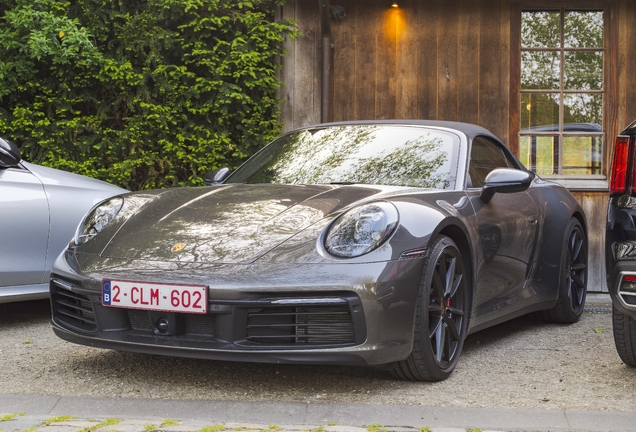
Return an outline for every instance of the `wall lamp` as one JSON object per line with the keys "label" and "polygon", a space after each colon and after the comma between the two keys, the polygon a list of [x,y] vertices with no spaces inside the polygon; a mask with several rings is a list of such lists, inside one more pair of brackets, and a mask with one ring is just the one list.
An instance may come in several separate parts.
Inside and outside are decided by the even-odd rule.
{"label": "wall lamp", "polygon": [[331,18],[337,20],[341,20],[345,18],[346,17],[346,13],[345,9],[341,6],[335,5],[331,6],[330,6],[329,10]]}

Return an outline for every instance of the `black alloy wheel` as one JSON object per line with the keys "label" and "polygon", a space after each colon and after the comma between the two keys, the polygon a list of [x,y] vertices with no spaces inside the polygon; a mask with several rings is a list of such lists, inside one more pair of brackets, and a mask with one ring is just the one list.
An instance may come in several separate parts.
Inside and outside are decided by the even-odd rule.
{"label": "black alloy wheel", "polygon": [[576,226],[571,232],[567,247],[567,259],[569,270],[566,280],[566,288],[572,311],[579,314],[583,310],[586,295],[587,279],[587,249],[584,235],[580,226]]}
{"label": "black alloy wheel", "polygon": [[407,359],[396,363],[391,372],[399,378],[416,381],[440,381],[447,378],[455,367],[460,356],[467,330],[468,310],[468,279],[461,254],[453,241],[449,237],[441,236],[430,245],[430,254],[425,257],[423,274],[419,292],[415,326],[413,350]]}
{"label": "black alloy wheel", "polygon": [[568,222],[562,253],[559,287],[559,298],[554,308],[544,312],[544,317],[553,322],[564,323],[573,323],[578,321],[584,309],[587,289],[587,262],[588,256],[586,236],[581,224],[575,217]]}

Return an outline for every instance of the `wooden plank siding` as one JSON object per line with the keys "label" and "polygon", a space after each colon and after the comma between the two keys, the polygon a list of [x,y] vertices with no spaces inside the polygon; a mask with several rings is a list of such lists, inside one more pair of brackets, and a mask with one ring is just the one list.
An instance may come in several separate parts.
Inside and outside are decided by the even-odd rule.
{"label": "wooden plank siding", "polygon": [[287,52],[283,60],[283,86],[281,90],[282,101],[281,106],[281,121],[286,129],[290,127],[320,123],[320,117],[320,23],[317,2],[311,1],[290,1],[283,7],[282,18],[295,20],[298,24],[300,35],[294,42],[287,42]]}
{"label": "wooden plank siding", "polygon": [[[509,0],[401,0],[399,8],[389,8],[390,2],[383,0],[341,0],[333,3],[345,8],[346,16],[343,20],[331,20],[334,48],[333,121],[372,119],[412,118],[463,121],[481,124],[507,140],[509,57]],[[286,3],[284,16],[299,19],[302,35],[296,43],[292,55],[284,60],[285,67],[298,75],[291,90],[289,82],[290,74],[285,74],[288,91],[294,94],[293,101],[283,88],[285,110],[284,123],[287,130],[320,121],[317,112],[295,105],[296,101],[320,101],[319,89],[313,86],[319,81],[319,41],[314,39],[319,35],[318,3],[312,0],[297,0]],[[295,114],[289,113],[289,105],[303,111]]]}
{"label": "wooden plank siding", "polygon": [[[343,20],[331,20],[334,50],[332,107],[333,121],[398,118],[461,121],[482,125],[500,137],[514,152],[518,153],[519,103],[519,29],[522,10],[548,8],[557,4],[571,8],[604,9],[606,29],[605,78],[606,104],[604,119],[605,132],[604,175],[609,168],[615,135],[636,117],[636,59],[636,0],[401,0],[396,10],[385,0],[332,0],[332,4],[342,6],[347,14]],[[288,55],[283,59],[282,118],[285,130],[320,122],[320,26],[318,0],[289,0],[283,8],[281,17],[297,19],[303,36],[289,45]],[[603,244],[607,191],[577,189],[573,193],[587,212],[589,239],[590,291],[606,291]]]}
{"label": "wooden plank siding", "polygon": [[605,234],[606,214],[608,194],[604,193],[579,191],[572,191],[572,193],[584,210],[587,218],[588,242],[588,291],[593,292],[608,292],[606,281],[604,242],[605,242]]}

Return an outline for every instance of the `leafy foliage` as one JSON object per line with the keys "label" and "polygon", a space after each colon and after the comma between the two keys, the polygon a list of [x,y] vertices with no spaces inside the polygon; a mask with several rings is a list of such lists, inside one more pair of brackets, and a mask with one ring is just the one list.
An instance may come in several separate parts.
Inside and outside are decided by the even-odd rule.
{"label": "leafy foliage", "polygon": [[141,0],[132,2],[119,0],[2,0],[0,8],[0,135],[16,142],[26,160],[102,179],[133,190],[151,188],[201,184],[204,173],[221,166],[233,167],[279,133],[278,80],[276,74],[285,38],[296,36],[292,21],[273,21],[273,11],[285,0]]}

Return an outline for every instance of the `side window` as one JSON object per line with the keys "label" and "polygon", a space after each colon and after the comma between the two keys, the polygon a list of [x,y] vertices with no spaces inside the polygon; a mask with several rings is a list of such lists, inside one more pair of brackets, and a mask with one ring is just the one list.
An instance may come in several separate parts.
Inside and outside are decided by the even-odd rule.
{"label": "side window", "polygon": [[511,167],[516,168],[515,164],[510,160],[501,147],[484,137],[477,137],[473,140],[468,173],[467,187],[471,187],[475,188],[483,186],[486,176],[493,170],[497,168],[506,168]]}

